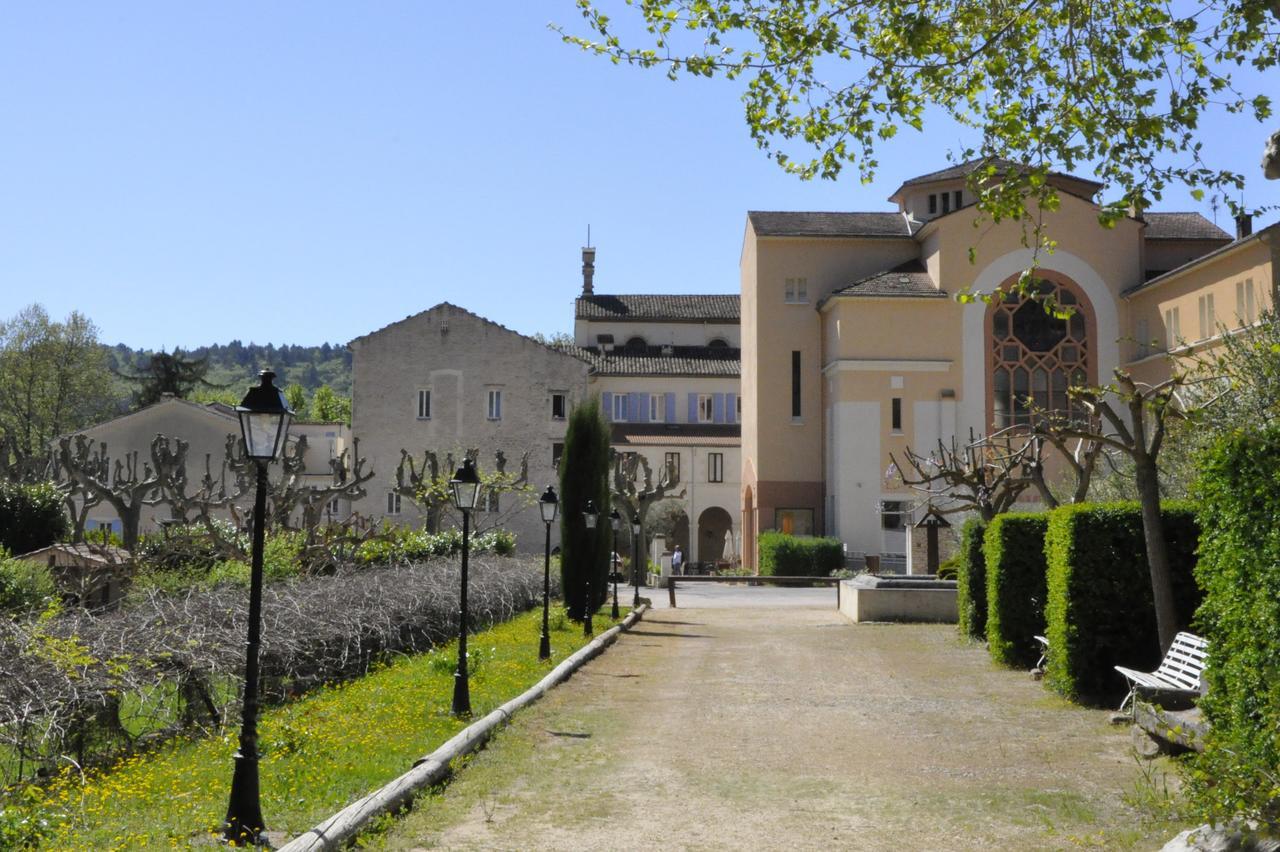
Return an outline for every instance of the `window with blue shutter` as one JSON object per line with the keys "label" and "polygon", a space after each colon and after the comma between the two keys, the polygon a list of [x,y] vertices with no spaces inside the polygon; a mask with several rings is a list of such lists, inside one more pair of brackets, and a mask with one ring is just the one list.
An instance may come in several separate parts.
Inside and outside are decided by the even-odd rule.
{"label": "window with blue shutter", "polygon": [[601,404],[606,419],[612,419],[612,398],[613,394],[609,392],[603,392],[601,395]]}
{"label": "window with blue shutter", "polygon": [[688,393],[688,423],[698,423],[698,393]]}
{"label": "window with blue shutter", "polygon": [[629,409],[628,413],[630,422],[646,422],[648,418],[648,394],[636,393],[634,392],[629,394]]}
{"label": "window with blue shutter", "polygon": [[725,421],[725,395],[718,393],[713,395],[713,422],[717,424],[723,424]]}
{"label": "window with blue shutter", "polygon": [[666,400],[665,407],[665,417],[667,423],[677,423],[675,399],[676,395],[673,393],[665,393]]}

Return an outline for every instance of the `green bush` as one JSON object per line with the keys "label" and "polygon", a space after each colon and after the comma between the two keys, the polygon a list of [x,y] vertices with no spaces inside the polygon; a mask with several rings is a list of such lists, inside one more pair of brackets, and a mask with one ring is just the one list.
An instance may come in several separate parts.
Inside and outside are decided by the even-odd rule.
{"label": "green bush", "polygon": [[959,574],[960,560],[957,556],[947,560],[940,565],[937,574],[937,579],[942,580],[956,581]]}
{"label": "green bush", "polygon": [[[462,546],[462,534],[460,529],[450,528],[435,534],[406,527],[389,527],[380,535],[363,542],[356,551],[356,561],[363,565],[388,564],[404,564],[421,561],[434,557],[449,556],[460,554]],[[510,556],[515,552],[516,536],[507,530],[495,529],[479,535],[472,536],[469,543],[469,551],[474,554],[493,553],[503,556]]]}
{"label": "green bush", "polygon": [[1208,642],[1207,693],[1199,703],[1212,727],[1204,753],[1195,761],[1190,793],[1207,817],[1222,823],[1238,814],[1276,829],[1280,819],[1280,792],[1275,770],[1280,764],[1280,594],[1280,454],[1280,426],[1271,426],[1257,434],[1227,436],[1203,455],[1196,489],[1201,536],[1196,578],[1206,597],[1195,620]]}
{"label": "green bush", "polygon": [[759,569],[762,576],[793,576],[824,577],[843,567],[843,546],[840,539],[831,538],[800,537],[772,531],[759,534]]}
{"label": "green bush", "polygon": [[0,482],[0,546],[14,554],[24,554],[47,546],[65,537],[69,530],[61,494],[52,483],[24,484]]}
{"label": "green bush", "polygon": [[980,640],[985,640],[987,611],[985,559],[983,549],[986,524],[981,518],[974,517],[967,520],[962,526],[960,547],[957,557],[959,561],[957,576],[958,627],[962,635]]}
{"label": "green bush", "polygon": [[[1045,542],[1047,569],[1046,635],[1050,644],[1046,675],[1047,684],[1067,698],[1108,705],[1125,692],[1125,681],[1114,669],[1115,664],[1146,671],[1153,670],[1162,659],[1158,635],[1139,503],[1066,505],[1050,513]],[[1193,577],[1198,530],[1191,504],[1170,502],[1161,507],[1180,629],[1187,629],[1201,597]]]}
{"label": "green bush", "polygon": [[9,558],[0,549],[0,614],[17,615],[44,609],[56,595],[56,586],[48,568],[42,564]]}
{"label": "green bush", "polygon": [[1029,668],[1039,658],[1039,648],[1033,636],[1043,633],[1046,590],[1046,569],[1044,541],[1048,518],[1046,513],[1007,513],[998,516],[989,524],[984,535],[987,609],[986,629],[989,652],[994,660],[1007,666]]}

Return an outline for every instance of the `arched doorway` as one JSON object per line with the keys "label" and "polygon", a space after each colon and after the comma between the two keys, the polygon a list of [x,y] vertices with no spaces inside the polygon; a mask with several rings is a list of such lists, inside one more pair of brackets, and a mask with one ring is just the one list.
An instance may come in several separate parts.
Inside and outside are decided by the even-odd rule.
{"label": "arched doorway", "polygon": [[698,519],[698,548],[697,561],[713,563],[732,559],[734,555],[732,518],[728,511],[720,507],[709,507],[702,512]]}

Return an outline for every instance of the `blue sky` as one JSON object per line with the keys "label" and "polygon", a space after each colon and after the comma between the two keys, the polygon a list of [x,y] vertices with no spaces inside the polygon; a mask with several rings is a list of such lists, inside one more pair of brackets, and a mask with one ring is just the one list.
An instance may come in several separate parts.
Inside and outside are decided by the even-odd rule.
{"label": "blue sky", "polygon": [[[673,84],[659,73],[616,67],[562,44],[547,23],[578,24],[573,0],[487,3],[8,3],[0,22],[0,319],[37,300],[58,317],[78,308],[98,323],[103,341],[155,348],[230,341],[296,343],[343,342],[446,300],[526,333],[569,331],[587,225],[598,248],[598,292],[736,292],[744,217],[747,209],[889,209],[883,199],[902,179],[946,165],[945,153],[963,142],[958,129],[937,122],[883,150],[878,182],[864,187],[851,172],[838,183],[798,181],[767,160],[747,135],[736,83],[689,80]],[[1256,176],[1263,131],[1218,123],[1205,129],[1209,155]],[[1280,203],[1280,184],[1255,178],[1247,190],[1251,205]],[[1174,192],[1160,209],[1210,209]]]}

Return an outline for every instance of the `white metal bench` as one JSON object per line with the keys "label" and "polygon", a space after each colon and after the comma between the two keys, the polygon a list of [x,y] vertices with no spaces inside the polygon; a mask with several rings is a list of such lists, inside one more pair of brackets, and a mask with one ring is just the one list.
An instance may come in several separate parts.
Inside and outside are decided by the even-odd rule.
{"label": "white metal bench", "polygon": [[1130,688],[1119,709],[1121,713],[1133,701],[1139,688],[1190,695],[1199,694],[1201,680],[1207,657],[1207,640],[1188,632],[1179,632],[1161,664],[1154,672],[1140,672],[1120,666],[1113,667],[1128,680]]}
{"label": "white metal bench", "polygon": [[1047,655],[1049,648],[1049,640],[1044,636],[1040,635],[1036,635],[1032,638],[1038,643],[1040,650],[1040,655],[1038,660],[1033,669],[1038,669],[1043,670],[1047,660]]}

